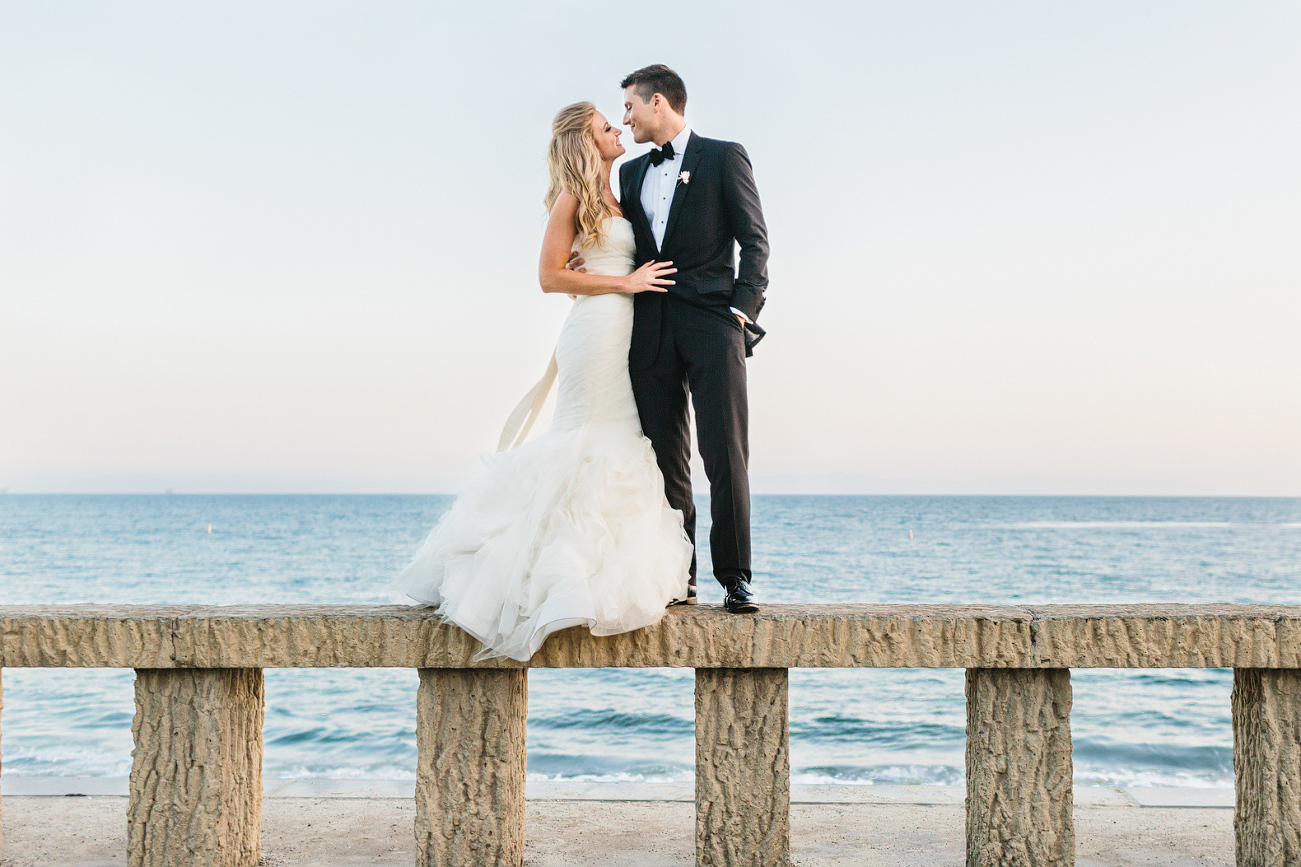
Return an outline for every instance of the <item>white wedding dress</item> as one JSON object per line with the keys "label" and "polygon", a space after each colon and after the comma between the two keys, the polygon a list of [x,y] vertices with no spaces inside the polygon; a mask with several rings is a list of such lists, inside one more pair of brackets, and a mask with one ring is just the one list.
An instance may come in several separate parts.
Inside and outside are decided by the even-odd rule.
{"label": "white wedding dress", "polygon": [[[612,635],[657,623],[669,602],[686,597],[692,547],[684,532],[681,512],[668,506],[651,442],[642,435],[627,366],[633,314],[631,294],[579,295],[561,329],[555,356],[559,387],[551,429],[534,440],[487,457],[466,490],[440,520],[393,586],[398,595],[432,607],[485,645],[476,657],[501,656],[527,661],[553,631],[585,624],[594,635]],[[606,219],[606,249],[581,249],[588,273],[625,275],[632,272],[635,247],[631,225],[619,216]],[[537,405],[550,386],[544,377]]]}

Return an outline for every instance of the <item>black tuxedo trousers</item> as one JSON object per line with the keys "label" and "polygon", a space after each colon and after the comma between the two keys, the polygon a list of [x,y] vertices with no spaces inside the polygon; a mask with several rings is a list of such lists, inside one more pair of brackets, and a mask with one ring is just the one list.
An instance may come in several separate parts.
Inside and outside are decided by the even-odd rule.
{"label": "black tuxedo trousers", "polygon": [[[668,504],[683,512],[687,534],[695,544],[695,508],[692,496],[688,400],[694,415],[700,452],[710,486],[711,518],[710,547],[715,577],[726,587],[735,578],[751,579],[750,507],[748,475],[748,408],[744,335],[741,323],[725,308],[693,305],[672,294],[644,293],[637,297],[638,315],[659,318],[658,344],[651,364],[630,368],[631,382],[644,434],[651,440],[664,481]],[[698,565],[693,552],[691,574],[693,586]]]}

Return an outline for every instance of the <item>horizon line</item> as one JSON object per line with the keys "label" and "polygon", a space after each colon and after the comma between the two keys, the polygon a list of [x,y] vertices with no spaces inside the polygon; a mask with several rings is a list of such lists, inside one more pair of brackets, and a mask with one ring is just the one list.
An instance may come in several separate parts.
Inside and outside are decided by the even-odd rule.
{"label": "horizon line", "polygon": [[[1301,499],[1301,494],[1204,494],[1138,493],[931,493],[816,491],[766,491],[752,492],[751,497],[798,496],[827,497],[970,498],[1085,498],[1206,499]],[[322,491],[300,490],[268,491],[233,491],[173,490],[129,491],[92,490],[80,491],[54,490],[13,490],[0,487],[0,496],[269,496],[311,496],[458,497],[459,492],[413,491]],[[709,494],[703,491],[693,497],[707,499]]]}

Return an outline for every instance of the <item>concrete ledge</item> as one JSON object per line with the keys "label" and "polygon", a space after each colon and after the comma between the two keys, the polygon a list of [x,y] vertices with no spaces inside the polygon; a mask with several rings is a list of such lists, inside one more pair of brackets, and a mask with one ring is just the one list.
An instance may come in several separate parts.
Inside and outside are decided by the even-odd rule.
{"label": "concrete ledge", "polygon": [[[656,627],[599,639],[580,627],[556,633],[528,665],[535,667],[684,667],[707,668],[897,667],[1011,668],[1178,667],[1301,668],[1301,606],[1195,605],[1063,606],[851,605],[766,605],[758,615],[730,615],[713,605],[674,607]],[[460,629],[441,623],[430,610],[401,606],[83,606],[0,606],[0,667],[244,668],[305,667],[513,668],[520,664],[507,660],[470,662],[479,645]]]}
{"label": "concrete ledge", "polygon": [[[963,806],[965,798],[964,786],[791,784],[791,804],[809,804]],[[526,784],[526,799],[535,801],[652,802],[694,803],[693,783],[654,783],[558,781],[535,781]],[[1233,788],[1093,787],[1074,787],[1074,799],[1076,808],[1110,807],[1157,808],[1234,808]],[[413,799],[415,780],[338,780],[316,779],[290,780],[264,780],[264,798],[357,799]],[[5,797],[127,797],[128,779],[124,778],[56,777],[8,777],[0,779],[0,792]]]}

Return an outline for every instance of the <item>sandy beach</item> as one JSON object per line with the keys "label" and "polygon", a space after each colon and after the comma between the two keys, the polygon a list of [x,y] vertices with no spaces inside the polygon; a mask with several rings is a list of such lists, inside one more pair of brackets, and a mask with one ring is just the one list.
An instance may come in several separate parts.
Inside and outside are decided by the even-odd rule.
{"label": "sandy beach", "polygon": [[[929,867],[963,864],[963,807],[954,790],[934,787],[933,796],[881,798],[877,803],[792,803],[792,856],[801,867]],[[693,864],[693,804],[688,800],[535,799],[528,801],[526,862],[529,867],[688,867]],[[269,867],[359,867],[363,865],[411,865],[414,861],[414,801],[403,797],[272,797],[263,802],[262,862]],[[1233,810],[1226,807],[1141,806],[1140,801],[1206,803],[1208,798],[1134,798],[1118,791],[1100,790],[1078,795],[1075,814],[1078,867],[1231,865],[1233,861]],[[3,800],[3,867],[105,867],[125,864],[126,798],[119,796],[10,796]]]}

